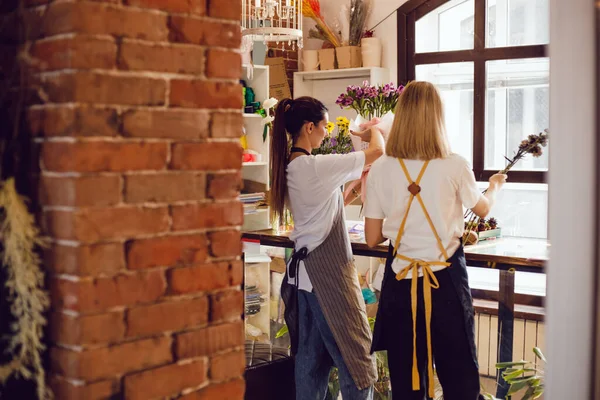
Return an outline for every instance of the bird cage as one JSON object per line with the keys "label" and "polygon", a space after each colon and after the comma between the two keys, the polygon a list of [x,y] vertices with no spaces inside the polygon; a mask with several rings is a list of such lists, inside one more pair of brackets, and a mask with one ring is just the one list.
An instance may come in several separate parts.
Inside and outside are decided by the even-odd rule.
{"label": "bird cage", "polygon": [[271,43],[283,46],[287,44],[289,49],[303,48],[302,17],[302,0],[242,0],[242,33],[245,50],[251,49],[254,41],[260,41],[266,44]]}

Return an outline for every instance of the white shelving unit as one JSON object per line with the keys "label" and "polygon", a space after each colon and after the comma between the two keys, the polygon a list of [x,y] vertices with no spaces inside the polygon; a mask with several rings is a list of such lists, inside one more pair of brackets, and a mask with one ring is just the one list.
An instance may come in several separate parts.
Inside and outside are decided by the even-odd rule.
{"label": "white shelving unit", "polygon": [[[268,342],[270,335],[270,258],[260,252],[261,247],[259,243],[252,243],[244,241],[244,271],[245,277],[244,284],[246,312],[245,316],[246,332],[246,339],[262,342]],[[243,114],[247,145],[249,150],[253,150],[259,154],[259,159],[255,162],[245,162],[242,166],[242,176],[244,183],[243,193],[269,192],[270,186],[269,154],[270,150],[270,135],[263,140],[264,127],[262,123],[262,117],[257,114]],[[269,66],[254,65],[252,79],[248,79],[248,67],[244,66],[243,81],[255,91],[256,100],[262,104],[269,96]],[[270,211],[268,207],[245,213],[243,230],[257,230],[270,228]]]}
{"label": "white shelving unit", "polygon": [[[270,148],[270,138],[269,134],[263,141],[263,130],[262,117],[257,114],[244,114],[244,125],[248,149],[257,152],[260,158],[255,162],[247,162],[242,164],[242,177],[244,181],[244,193],[263,192],[267,192],[270,188],[269,154]],[[261,104],[269,97],[269,66],[253,65],[253,78],[248,80],[248,66],[244,66],[244,72],[243,79],[247,85],[254,90],[256,98]],[[268,208],[259,210],[255,213],[245,215],[243,229],[246,230],[257,230],[270,228],[269,213]]]}
{"label": "white shelving unit", "polygon": [[329,110],[329,117],[331,121],[340,116],[344,116],[351,119],[356,117],[356,113],[351,110],[343,110],[335,103],[339,95],[345,92],[348,85],[362,85],[363,81],[369,81],[370,84],[385,84],[390,82],[390,71],[386,68],[358,68],[342,69],[322,71],[298,72],[294,73],[294,97],[311,96],[323,102]]}

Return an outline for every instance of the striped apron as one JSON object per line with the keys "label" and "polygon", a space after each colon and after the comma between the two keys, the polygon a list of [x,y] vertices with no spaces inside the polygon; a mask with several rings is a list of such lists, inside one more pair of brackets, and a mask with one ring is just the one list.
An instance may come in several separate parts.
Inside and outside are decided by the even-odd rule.
{"label": "striped apron", "polygon": [[[374,357],[370,355],[372,336],[367,316],[365,304],[358,279],[358,273],[353,260],[352,248],[345,223],[345,213],[342,195],[338,195],[338,210],[330,233],[324,242],[308,254],[305,248],[297,250],[292,258],[292,265],[297,265],[299,260],[303,260],[317,299],[355,384],[360,391],[368,387],[377,380],[377,375]],[[282,287],[282,296],[286,306],[285,317],[292,343],[292,353],[295,354],[297,347],[297,288],[287,283],[287,274]]]}

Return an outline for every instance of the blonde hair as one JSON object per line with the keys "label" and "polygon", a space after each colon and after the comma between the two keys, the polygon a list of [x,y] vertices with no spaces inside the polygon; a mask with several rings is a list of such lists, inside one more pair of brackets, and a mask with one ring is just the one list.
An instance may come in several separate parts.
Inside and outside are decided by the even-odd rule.
{"label": "blonde hair", "polygon": [[393,157],[405,159],[431,160],[437,158],[444,158],[452,154],[445,130],[443,104],[440,96],[434,85],[428,82],[420,81],[413,81],[406,86],[399,97],[395,112],[395,118],[388,139],[386,147],[386,154]]}

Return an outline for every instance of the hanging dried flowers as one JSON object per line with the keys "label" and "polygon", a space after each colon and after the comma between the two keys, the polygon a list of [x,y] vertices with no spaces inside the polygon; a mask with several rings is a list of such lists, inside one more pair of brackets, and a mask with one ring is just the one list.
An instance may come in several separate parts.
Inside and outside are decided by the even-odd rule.
{"label": "hanging dried flowers", "polygon": [[323,40],[334,47],[340,47],[341,45],[340,39],[337,34],[335,34],[326,22],[321,12],[320,0],[302,0],[302,12],[303,16],[312,19],[316,22],[316,29],[311,29],[309,32],[309,37]]}
{"label": "hanging dried flowers", "polygon": [[[498,172],[501,174],[505,174],[509,172],[515,164],[527,155],[530,154],[534,157],[540,157],[543,153],[543,147],[546,147],[548,143],[548,129],[545,129],[544,131],[536,135],[529,135],[526,139],[522,140],[515,155],[512,159],[505,157],[508,162],[507,166],[502,170]],[[469,237],[474,237],[469,232],[476,230],[480,223],[481,219],[474,214],[471,210],[467,210],[464,216],[466,221],[465,227],[465,231],[463,235],[463,243],[470,243]],[[487,190],[483,192],[486,193]]]}
{"label": "hanging dried flowers", "polygon": [[38,399],[48,399],[52,397],[45,383],[45,373],[42,365],[41,354],[45,349],[41,339],[46,321],[44,314],[49,305],[49,298],[43,287],[44,275],[40,267],[40,259],[35,249],[45,244],[39,235],[39,231],[34,222],[34,217],[29,213],[24,199],[16,192],[14,180],[12,178],[0,184],[0,209],[2,213],[0,224],[0,236],[2,243],[0,250],[2,268],[6,269],[6,279],[5,286],[8,293],[7,301],[11,304],[10,311],[16,321],[10,325],[12,333],[5,351],[14,356],[10,362],[0,366],[0,384],[4,383],[12,376],[20,376],[36,381]]}

